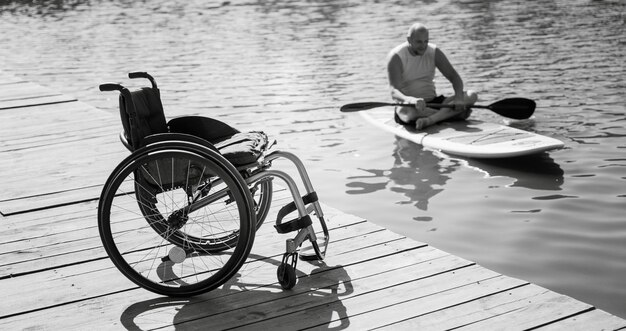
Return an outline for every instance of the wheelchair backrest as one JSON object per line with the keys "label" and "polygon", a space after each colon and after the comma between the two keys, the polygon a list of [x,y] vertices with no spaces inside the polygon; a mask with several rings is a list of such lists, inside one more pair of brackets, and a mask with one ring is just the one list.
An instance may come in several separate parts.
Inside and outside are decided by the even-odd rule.
{"label": "wheelchair backrest", "polygon": [[128,94],[121,93],[119,98],[120,112],[125,137],[134,151],[143,146],[143,141],[148,135],[167,132],[167,126],[158,88],[145,87],[135,91],[132,91]]}

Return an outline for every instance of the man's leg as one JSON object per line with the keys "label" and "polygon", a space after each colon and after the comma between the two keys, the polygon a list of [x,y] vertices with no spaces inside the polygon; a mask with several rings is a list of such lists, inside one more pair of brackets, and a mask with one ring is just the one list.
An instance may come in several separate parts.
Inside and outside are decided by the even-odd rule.
{"label": "man's leg", "polygon": [[[468,106],[475,104],[478,98],[478,96],[476,92],[469,90],[464,92],[464,103],[467,107]],[[463,112],[449,119],[452,120],[464,120],[470,117],[472,110],[468,108]],[[443,104],[448,104],[454,101],[454,96],[451,96],[446,98],[443,102]]]}
{"label": "man's leg", "polygon": [[414,123],[418,116],[417,115],[417,111],[414,107],[410,106],[406,107],[402,106],[399,106],[395,108],[396,116],[396,120],[399,124],[408,125],[413,125],[410,123]]}
{"label": "man's leg", "polygon": [[437,109],[433,109],[426,107],[423,111],[419,112],[415,107],[409,106],[405,107],[399,106],[395,108],[396,115],[395,119],[397,123],[405,125],[409,125],[413,126],[415,122],[418,118],[427,117],[437,112]]}

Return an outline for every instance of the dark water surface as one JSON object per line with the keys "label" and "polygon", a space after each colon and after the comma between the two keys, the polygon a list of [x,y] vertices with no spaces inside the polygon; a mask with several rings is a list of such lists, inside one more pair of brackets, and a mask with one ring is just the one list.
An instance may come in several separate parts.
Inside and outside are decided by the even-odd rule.
{"label": "dark water surface", "polygon": [[[281,148],[298,153],[306,163],[323,202],[505,274],[531,281],[626,318],[626,166],[625,1],[614,1],[272,1],[94,0],[54,1],[0,1],[0,68],[114,113],[117,95],[98,92],[97,84],[109,81],[129,82],[124,74],[137,70],[152,72],[161,86],[167,115],[200,114],[219,118],[243,130],[262,129],[278,138]],[[384,58],[389,49],[403,41],[408,25],[419,20],[430,28],[430,37],[448,56],[465,81],[465,87],[480,92],[479,103],[486,104],[508,97],[519,96],[535,99],[539,105],[533,119],[509,123],[487,111],[474,111],[475,118],[503,123],[563,140],[565,149],[525,158],[484,161],[449,157],[401,140],[366,123],[358,114],[341,114],[337,108],[346,103],[364,101],[388,101]],[[450,85],[439,74],[437,81],[440,93],[451,93]]]}

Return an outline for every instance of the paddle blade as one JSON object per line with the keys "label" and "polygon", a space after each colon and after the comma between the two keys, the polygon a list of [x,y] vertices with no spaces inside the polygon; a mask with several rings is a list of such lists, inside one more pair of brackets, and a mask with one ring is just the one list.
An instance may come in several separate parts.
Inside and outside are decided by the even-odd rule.
{"label": "paddle blade", "polygon": [[489,109],[500,115],[511,118],[516,119],[527,119],[532,116],[536,107],[535,101],[529,99],[523,98],[508,98],[494,103],[488,106]]}
{"label": "paddle blade", "polygon": [[342,112],[353,112],[365,110],[384,106],[392,106],[397,105],[393,103],[373,102],[363,102],[361,103],[357,103],[347,104],[341,107],[340,110]]}

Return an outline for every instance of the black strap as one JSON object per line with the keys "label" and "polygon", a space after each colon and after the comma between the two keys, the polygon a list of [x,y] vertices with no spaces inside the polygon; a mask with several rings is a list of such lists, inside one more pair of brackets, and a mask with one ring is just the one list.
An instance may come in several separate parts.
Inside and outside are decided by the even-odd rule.
{"label": "black strap", "polygon": [[281,234],[287,233],[305,228],[312,225],[312,221],[309,215],[305,215],[305,216],[301,218],[297,218],[287,222],[275,225],[277,232]]}
{"label": "black strap", "polygon": [[[290,202],[290,203],[282,207],[278,213],[275,227],[278,233],[282,234],[298,230],[312,225],[313,224],[308,214],[300,218],[296,218],[290,221],[282,223],[281,222],[283,218],[297,209],[295,202]],[[302,197],[302,200],[305,205],[318,201],[318,197],[316,192],[312,192]]]}

